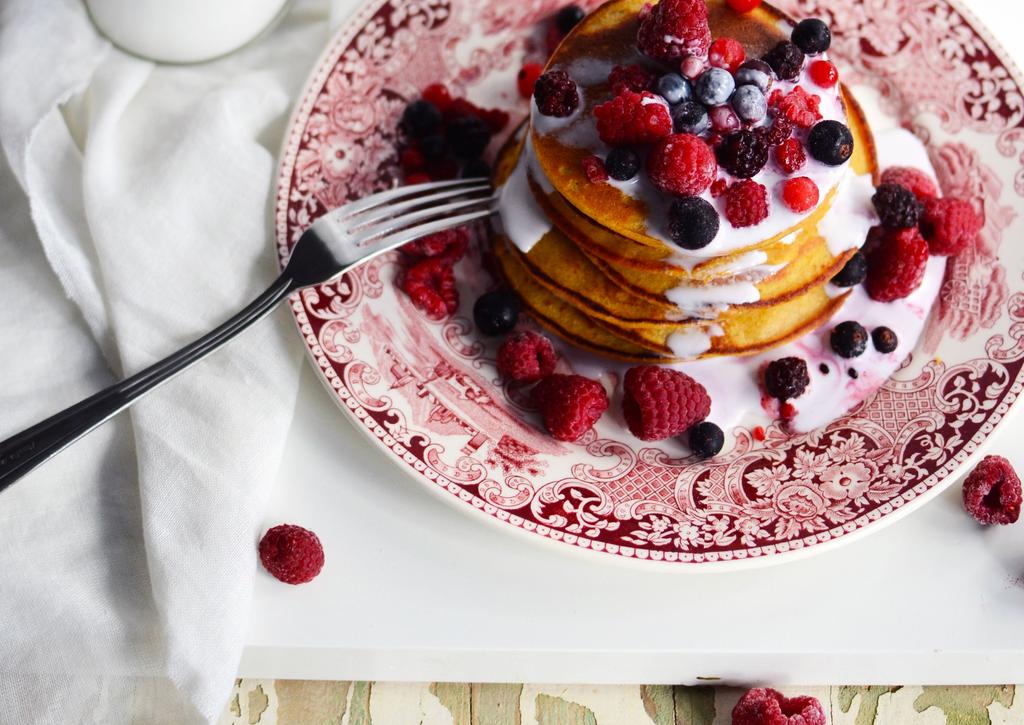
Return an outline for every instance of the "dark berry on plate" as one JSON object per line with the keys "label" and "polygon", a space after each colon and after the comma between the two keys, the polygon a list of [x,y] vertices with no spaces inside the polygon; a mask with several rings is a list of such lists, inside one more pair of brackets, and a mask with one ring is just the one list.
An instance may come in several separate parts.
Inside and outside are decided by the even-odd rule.
{"label": "dark berry on plate", "polygon": [[773,84],[773,73],[772,69],[764,60],[752,59],[746,61],[740,66],[735,75],[737,86],[751,85],[756,86],[761,92],[766,94]]}
{"label": "dark berry on plate", "polygon": [[564,7],[559,10],[555,17],[555,24],[559,31],[564,34],[568,34],[585,16],[585,11],[577,5],[572,4]]}
{"label": "dark berry on plate", "polygon": [[514,328],[518,319],[520,305],[518,297],[514,293],[507,291],[499,290],[486,293],[477,299],[473,309],[474,321],[482,334],[491,336],[506,333]]}
{"label": "dark berry on plate", "polygon": [[691,99],[693,95],[693,89],[691,83],[680,75],[676,73],[670,73],[660,77],[656,84],[656,90],[670,105],[674,106]]}
{"label": "dark berry on plate", "polygon": [[490,142],[492,134],[486,123],[480,119],[473,116],[464,116],[453,120],[449,123],[446,134],[448,143],[456,157],[463,159],[472,159],[479,158]]}
{"label": "dark berry on plate", "polygon": [[848,371],[848,376],[852,379],[858,379],[859,377],[859,372],[854,368],[850,368]]}
{"label": "dark berry on plate", "polygon": [[690,428],[688,432],[689,447],[694,455],[701,459],[711,458],[720,453],[724,445],[724,434],[721,428],[717,425],[708,421],[704,421]]}
{"label": "dark berry on plate", "polygon": [[833,277],[831,281],[835,286],[842,287],[852,287],[863,282],[867,274],[867,260],[865,255],[861,251],[857,251],[846,263],[841,271]]}
{"label": "dark berry on plate", "polygon": [[868,334],[865,328],[855,321],[846,321],[833,328],[830,338],[830,344],[833,351],[843,358],[851,359],[861,355],[867,350]]}
{"label": "dark berry on plate", "polygon": [[625,147],[616,147],[610,151],[605,160],[605,167],[608,174],[611,178],[621,181],[629,180],[635,177],[640,170],[641,162],[639,155],[634,151]]}
{"label": "dark berry on plate", "polygon": [[675,200],[669,208],[669,233],[674,242],[684,249],[700,249],[708,245],[719,232],[720,220],[718,212],[711,203],[700,197],[693,196]]}
{"label": "dark berry on plate", "polygon": [[736,86],[735,80],[730,72],[721,68],[711,67],[698,77],[694,87],[695,96],[699,101],[707,106],[717,106],[728,102],[734,91]]}
{"label": "dark berry on plate", "polygon": [[1014,523],[1019,519],[1022,503],[1022,489],[1020,480],[1009,461],[1002,457],[990,455],[985,457],[967,477],[963,485],[962,493],[964,507],[978,522],[984,525],[996,524],[1005,525]]}
{"label": "dark berry on plate", "polygon": [[480,158],[468,160],[463,166],[461,173],[462,178],[489,178],[491,174],[491,166]]}
{"label": "dark berry on plate", "polygon": [[816,18],[808,18],[799,22],[792,32],[791,38],[794,44],[800,48],[802,52],[808,55],[815,55],[827,51],[831,45],[831,34],[829,26],[821,20]]}
{"label": "dark berry on plate", "polygon": [[830,370],[829,366],[825,363],[821,363],[819,366],[819,370],[823,375],[827,375],[830,374]]}
{"label": "dark berry on plate", "polygon": [[917,226],[922,213],[922,204],[910,190],[900,185],[891,183],[886,183],[879,186],[872,198],[872,202],[877,212],[883,226],[892,229],[899,229]]}
{"label": "dark berry on plate", "polygon": [[804,52],[795,44],[787,41],[781,41],[762,58],[772,69],[781,80],[796,80],[800,75],[805,58]]}
{"label": "dark berry on plate", "polygon": [[827,165],[838,166],[847,162],[853,154],[854,148],[854,138],[848,127],[844,124],[835,120],[824,120],[816,124],[811,131],[807,141],[812,157]]}
{"label": "dark berry on plate", "polygon": [[432,161],[438,160],[444,157],[448,151],[448,146],[444,136],[440,134],[433,134],[425,137],[420,141],[420,149],[425,159]]}
{"label": "dark berry on plate", "polygon": [[765,388],[769,395],[784,402],[798,397],[804,393],[810,383],[810,379],[806,362],[802,359],[797,357],[785,357],[771,362],[765,370],[764,377]]}
{"label": "dark berry on plate", "polygon": [[579,106],[579,91],[574,81],[565,71],[557,70],[542,74],[537,80],[534,87],[534,98],[540,113],[547,116],[558,117],[567,117],[572,115]]}
{"label": "dark berry on plate", "polygon": [[706,109],[701,103],[692,101],[686,101],[672,108],[671,113],[674,124],[675,133],[686,133],[696,135],[700,135],[709,129],[711,125],[710,117]]}
{"label": "dark berry on plate", "polygon": [[442,115],[439,109],[432,103],[421,99],[407,105],[402,115],[402,126],[406,133],[415,138],[422,138],[438,131],[442,122]]}
{"label": "dark berry on plate", "polygon": [[893,352],[898,348],[898,337],[892,329],[882,326],[874,329],[871,334],[873,345],[877,351],[886,354]]}
{"label": "dark berry on plate", "polygon": [[748,130],[741,130],[727,135],[717,149],[718,163],[731,174],[738,178],[751,178],[759,173],[767,163],[769,156],[769,147],[762,135]]}
{"label": "dark berry on plate", "polygon": [[739,118],[746,122],[755,123],[766,118],[768,107],[767,100],[760,89],[752,85],[743,85],[736,89],[731,100],[732,106]]}

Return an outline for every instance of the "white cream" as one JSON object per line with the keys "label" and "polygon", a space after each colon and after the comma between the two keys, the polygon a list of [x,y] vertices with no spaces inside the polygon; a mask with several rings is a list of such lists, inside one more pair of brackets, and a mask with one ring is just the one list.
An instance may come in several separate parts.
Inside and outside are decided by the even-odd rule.
{"label": "white cream", "polygon": [[826,241],[828,249],[833,256],[837,257],[850,249],[862,247],[871,227],[877,223],[877,216],[871,200],[875,190],[873,179],[870,174],[856,175],[850,172],[840,185],[833,204],[818,225],[818,232]]}
{"label": "white cream", "polygon": [[520,155],[514,170],[499,193],[499,222],[506,236],[521,252],[526,253],[552,229],[552,224],[538,204],[529,184],[528,165],[528,158],[532,156],[529,136],[524,153]]}
{"label": "white cream", "polygon": [[755,284],[749,280],[699,286],[681,285],[667,291],[665,295],[668,300],[677,306],[684,315],[706,319],[714,319],[731,305],[751,303],[760,300],[760,294]]}

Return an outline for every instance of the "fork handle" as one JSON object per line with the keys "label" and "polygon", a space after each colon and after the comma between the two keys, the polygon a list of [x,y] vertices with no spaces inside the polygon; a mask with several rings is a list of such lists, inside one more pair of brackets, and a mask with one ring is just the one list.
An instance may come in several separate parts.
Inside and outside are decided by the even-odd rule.
{"label": "fork handle", "polygon": [[236,315],[206,335],[164,359],[5,440],[0,443],[0,493],[30,471],[128,406],[137,399],[205,357],[270,313],[278,303],[298,287],[289,275],[283,273],[267,290]]}

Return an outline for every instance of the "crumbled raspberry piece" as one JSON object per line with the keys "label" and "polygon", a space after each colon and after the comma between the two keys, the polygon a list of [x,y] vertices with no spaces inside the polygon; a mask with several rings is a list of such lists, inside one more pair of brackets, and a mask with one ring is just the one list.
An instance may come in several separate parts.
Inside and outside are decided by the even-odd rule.
{"label": "crumbled raspberry piece", "polygon": [[809,72],[811,79],[819,86],[825,88],[831,88],[835,86],[839,78],[838,70],[834,64],[826,60],[817,60],[810,65]]}
{"label": "crumbled raspberry piece", "polygon": [[874,243],[868,255],[868,272],[865,283],[866,290],[871,298],[882,302],[888,302],[906,297],[919,287],[924,277],[929,255],[928,245],[916,227],[911,227],[897,230],[886,230],[882,241]]}
{"label": "crumbled raspberry piece", "polygon": [[678,435],[705,419],[709,415],[711,402],[706,390],[700,383],[682,372],[659,366],[641,366],[628,369],[624,379],[623,413],[630,431],[638,438],[646,441],[661,440]]}
{"label": "crumbled raspberry piece", "polygon": [[717,198],[723,195],[728,189],[729,184],[727,180],[723,178],[719,178],[711,185],[710,192],[713,198]]}
{"label": "crumbled raspberry piece", "polygon": [[533,94],[535,83],[542,73],[543,69],[542,65],[538,63],[532,62],[523,65],[517,75],[517,89],[521,97],[529,99]]}
{"label": "crumbled raspberry piece", "polygon": [[780,406],[780,415],[783,420],[792,420],[798,413],[798,409],[791,403],[787,402]]}
{"label": "crumbled raspberry piece", "polygon": [[401,286],[415,306],[425,311],[430,318],[441,319],[456,312],[459,301],[459,294],[456,288],[452,262],[444,256],[423,258],[406,269],[401,279]]}
{"label": "crumbled raspberry piece", "polygon": [[826,716],[820,701],[813,697],[803,696],[788,698],[776,690],[768,688],[756,688],[748,691],[737,703],[732,712],[732,725],[826,725]]}
{"label": "crumbled raspberry piece", "polygon": [[268,572],[280,581],[295,585],[309,582],[319,574],[324,564],[324,553],[322,545],[315,533],[299,526],[285,524],[273,527],[266,532],[259,543],[258,549],[261,562]]}
{"label": "crumbled raspberry piece", "polygon": [[793,90],[779,99],[777,104],[778,112],[799,127],[806,129],[814,126],[816,122],[823,119],[819,109],[821,100],[819,96],[807,93],[801,86],[796,86]]}
{"label": "crumbled raspberry piece", "polygon": [[577,375],[554,374],[542,379],[532,391],[532,399],[542,415],[544,425],[551,435],[558,440],[571,442],[576,440],[589,431],[608,408],[608,398],[605,389],[599,382]]}
{"label": "crumbled raspberry piece", "polygon": [[425,88],[422,94],[423,99],[433,103],[443,114],[447,111],[453,100],[448,89],[445,85],[438,83],[429,85]]}
{"label": "crumbled raspberry piece", "polygon": [[752,431],[752,435],[754,439],[758,441],[762,441],[766,440],[766,432],[763,426],[756,426]]}
{"label": "crumbled raspberry piece", "polygon": [[594,108],[598,133],[602,141],[610,145],[646,144],[671,135],[673,128],[673,123],[668,104],[659,96],[650,92],[635,93],[627,90],[610,100]]}
{"label": "crumbled raspberry piece", "polygon": [[592,183],[600,183],[608,180],[609,176],[601,158],[595,155],[592,155],[584,158],[581,162],[587,179]]}
{"label": "crumbled raspberry piece", "polygon": [[640,51],[652,58],[669,63],[677,62],[688,56],[706,56],[711,44],[711,33],[708,21],[708,10],[705,0],[662,0],[641,16],[637,42]]}
{"label": "crumbled raspberry piece", "polygon": [[900,185],[908,189],[922,202],[938,196],[939,192],[935,182],[923,171],[909,167],[891,167],[882,174],[881,183],[890,183]]}
{"label": "crumbled raspberry piece", "polygon": [[637,64],[630,64],[625,66],[615,65],[609,76],[609,83],[613,94],[617,95],[628,90],[636,93],[640,93],[651,89],[657,77],[653,72]]}
{"label": "crumbled raspberry piece", "polygon": [[943,256],[956,255],[964,251],[974,243],[983,226],[983,221],[970,202],[962,199],[948,198],[928,199],[924,204],[924,212],[921,220],[920,227],[927,242],[931,254]]}
{"label": "crumbled raspberry piece", "polygon": [[531,383],[553,374],[557,361],[557,357],[553,346],[547,338],[530,331],[525,331],[508,337],[500,347],[497,354],[497,370],[502,377],[518,383]]}
{"label": "crumbled raspberry piece", "polygon": [[708,56],[709,64],[714,67],[723,68],[734,74],[745,59],[745,50],[742,44],[733,38],[723,37],[714,41],[710,47]]}
{"label": "crumbled raspberry piece", "polygon": [[802,168],[805,164],[807,159],[803,145],[797,138],[789,138],[775,147],[775,158],[777,163],[781,170],[788,174],[794,173]]}
{"label": "crumbled raspberry piece", "polygon": [[762,127],[759,131],[764,134],[766,139],[771,146],[777,146],[788,140],[792,135],[794,128],[794,123],[784,116],[778,114],[770,127]]}
{"label": "crumbled raspberry piece", "polygon": [[769,211],[767,190],[765,186],[750,179],[744,179],[732,185],[725,195],[725,216],[734,227],[739,228],[757,225],[768,217]]}
{"label": "crumbled raspberry piece", "polygon": [[813,180],[807,177],[797,177],[783,182],[782,195],[783,201],[790,210],[797,213],[804,213],[817,206],[819,199],[819,189]]}
{"label": "crumbled raspberry piece", "polygon": [[647,160],[647,172],[650,179],[655,186],[663,191],[680,196],[697,196],[706,191],[717,177],[718,167],[714,152],[698,137],[688,134],[674,134],[662,140],[652,148]]}
{"label": "crumbled raspberry piece", "polygon": [[1015,523],[1020,515],[1022,503],[1022,489],[1020,480],[1008,460],[1002,457],[990,455],[985,457],[981,462],[967,477],[964,482],[962,492],[964,507],[982,525],[998,524],[1003,525]]}
{"label": "crumbled raspberry piece", "polygon": [[402,251],[409,256],[415,258],[443,257],[452,264],[463,257],[467,248],[469,240],[469,231],[467,227],[457,227],[457,228],[441,231],[413,241],[403,246]]}

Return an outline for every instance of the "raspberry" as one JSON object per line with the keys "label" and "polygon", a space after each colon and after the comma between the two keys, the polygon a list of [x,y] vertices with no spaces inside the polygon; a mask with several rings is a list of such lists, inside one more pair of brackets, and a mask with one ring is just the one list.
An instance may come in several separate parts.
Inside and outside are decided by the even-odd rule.
{"label": "raspberry", "polygon": [[749,179],[745,179],[733,184],[725,194],[725,216],[733,226],[738,228],[754,226],[766,219],[769,212],[767,191],[766,187]]}
{"label": "raspberry", "polygon": [[794,173],[800,169],[805,165],[807,157],[802,144],[798,139],[793,138],[789,138],[775,148],[775,158],[777,163],[781,170],[788,174]]}
{"label": "raspberry", "polygon": [[500,347],[497,354],[497,370],[502,377],[520,383],[528,383],[535,382],[552,374],[556,366],[557,358],[554,348],[548,339],[535,333],[527,331],[509,337]]}
{"label": "raspberry", "polygon": [[407,147],[401,151],[399,158],[400,165],[406,174],[413,173],[420,171],[426,166],[426,160],[423,154],[418,148],[412,147]]}
{"label": "raspberry", "polygon": [[762,0],[727,0],[727,5],[735,11],[743,13],[752,11],[761,5]]}
{"label": "raspberry", "polygon": [[592,155],[582,159],[582,165],[587,179],[592,183],[599,183],[608,180],[609,176],[606,169],[603,161],[596,155]]}
{"label": "raspberry", "polygon": [[922,210],[922,205],[911,191],[898,184],[880,184],[872,198],[872,202],[884,227],[891,229],[897,229],[917,226]]}
{"label": "raspberry", "polygon": [[657,78],[654,73],[637,64],[632,64],[623,66],[615,66],[609,76],[609,82],[613,95],[618,95],[626,90],[640,93],[651,89]]}
{"label": "raspberry", "polygon": [[723,37],[714,41],[709,50],[708,60],[711,66],[725,69],[734,74],[745,59],[745,50],[742,44],[733,38]]}
{"label": "raspberry", "polygon": [[800,397],[806,390],[810,382],[807,364],[803,359],[796,357],[785,357],[771,362],[766,368],[764,374],[764,385],[768,394],[784,402],[790,399]]}
{"label": "raspberry", "polygon": [[258,549],[261,562],[268,572],[280,581],[295,585],[309,582],[319,574],[324,564],[324,553],[322,545],[315,533],[299,526],[285,524],[273,527],[266,532],[259,543]]}
{"label": "raspberry", "polygon": [[784,116],[778,115],[775,119],[770,127],[763,127],[757,130],[764,135],[766,140],[770,146],[777,146],[791,138],[795,125],[793,122]]}
{"label": "raspberry", "polygon": [[934,255],[947,256],[959,254],[972,245],[983,226],[983,220],[975,211],[971,203],[965,200],[952,198],[928,199],[924,204],[924,213],[921,222],[921,230],[928,243],[930,253]]}
{"label": "raspberry", "polygon": [[595,107],[596,126],[601,140],[610,145],[625,145],[649,143],[670,135],[673,129],[673,123],[668,104],[662,98],[651,92],[636,93],[627,90],[610,100]]}
{"label": "raspberry", "polygon": [[711,400],[703,386],[685,373],[658,366],[642,366],[629,369],[624,378],[623,412],[630,431],[639,439],[647,441],[662,440],[682,433],[706,418],[710,411]]}
{"label": "raspberry", "polygon": [[411,266],[402,274],[401,285],[415,306],[425,311],[430,318],[441,319],[454,313],[458,306],[459,296],[455,284],[454,274],[451,261],[443,256],[424,258]]}
{"label": "raspberry", "polygon": [[882,183],[891,183],[903,186],[911,191],[919,200],[923,202],[931,198],[937,197],[939,193],[937,187],[932,179],[922,171],[908,167],[891,167],[883,173],[881,179]]}
{"label": "raspberry", "polygon": [[807,177],[798,177],[784,181],[782,189],[782,198],[787,207],[795,213],[804,213],[817,206],[819,199],[819,189],[813,180]]}
{"label": "raspberry", "polygon": [[579,106],[579,92],[575,83],[565,71],[558,70],[544,73],[536,80],[533,95],[539,111],[544,115],[556,117],[567,117],[572,115]]}
{"label": "raspberry", "polygon": [[542,73],[543,67],[538,63],[527,63],[522,66],[517,75],[517,88],[520,95],[524,98],[528,99],[533,95],[535,83]]}
{"label": "raspberry", "polygon": [[783,80],[794,80],[799,77],[805,57],[803,51],[793,43],[786,41],[781,41],[762,58],[771,66],[779,78]]}
{"label": "raspberry", "polygon": [[868,253],[868,270],[865,286],[870,297],[878,301],[887,302],[906,297],[919,287],[923,279],[929,255],[928,245],[916,227],[897,230],[887,230],[881,242],[874,243]]}
{"label": "raspberry", "polygon": [[710,192],[713,198],[717,198],[723,195],[728,190],[729,186],[728,181],[724,178],[719,178],[710,186]]}
{"label": "raspberry", "polygon": [[816,698],[805,696],[787,698],[774,689],[756,688],[748,691],[737,703],[732,712],[732,725],[826,725],[826,717],[821,704]]}
{"label": "raspberry", "polygon": [[447,87],[440,83],[436,83],[428,86],[424,89],[422,95],[423,99],[432,103],[444,114],[452,103],[452,98]]}
{"label": "raspberry", "polygon": [[457,228],[441,231],[413,241],[402,247],[403,252],[413,258],[443,257],[451,263],[461,259],[465,252],[469,241],[469,232],[467,227],[457,227]]}
{"label": "raspberry", "polygon": [[969,474],[964,483],[962,492],[964,507],[982,525],[998,524],[1003,525],[1015,523],[1019,518],[1022,502],[1022,492],[1021,483],[1011,464],[1005,458],[991,455],[985,457],[977,467]]}
{"label": "raspberry", "polygon": [[641,17],[637,41],[640,51],[652,58],[669,63],[676,62],[688,56],[705,56],[711,44],[711,34],[708,22],[708,10],[705,0],[662,0]]}
{"label": "raspberry", "polygon": [[820,87],[825,88],[831,88],[835,86],[839,78],[839,74],[835,65],[829,61],[823,60],[817,60],[812,63],[809,68],[809,74],[814,83]]}
{"label": "raspberry", "polygon": [[769,156],[769,146],[760,134],[747,130],[741,130],[727,135],[717,149],[717,158],[720,166],[737,178],[750,178],[758,174],[767,163]]}
{"label": "raspberry", "polygon": [[413,185],[431,182],[432,180],[429,174],[422,172],[415,172],[407,175],[405,178],[406,185]]}
{"label": "raspberry", "polygon": [[577,440],[592,428],[608,407],[607,393],[601,384],[596,381],[577,375],[554,374],[542,379],[532,391],[532,400],[541,413],[545,427],[555,439],[570,442]]}
{"label": "raspberry", "polygon": [[647,159],[647,172],[653,184],[662,191],[680,196],[696,196],[708,189],[717,176],[718,169],[714,153],[702,140],[695,136],[687,134],[675,134],[667,137],[653,147]]}
{"label": "raspberry", "polygon": [[819,108],[821,99],[818,95],[807,93],[801,86],[797,86],[790,92],[781,97],[775,96],[778,100],[777,107],[779,114],[791,121],[798,127],[806,129],[811,127],[822,118]]}

